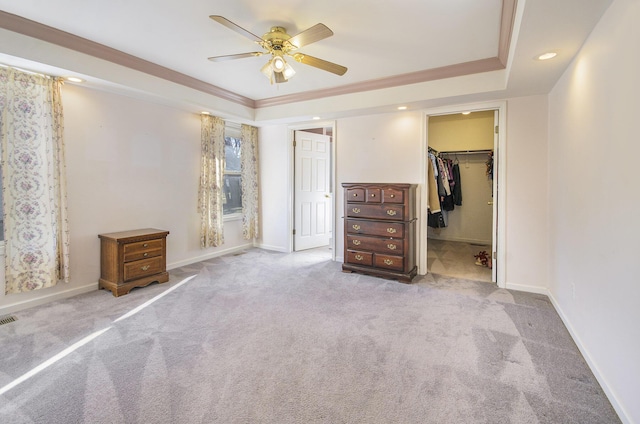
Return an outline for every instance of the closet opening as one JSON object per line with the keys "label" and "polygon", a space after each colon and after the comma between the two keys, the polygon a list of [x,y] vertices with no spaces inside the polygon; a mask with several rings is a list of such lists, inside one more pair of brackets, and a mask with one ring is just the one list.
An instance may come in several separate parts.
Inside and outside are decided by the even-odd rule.
{"label": "closet opening", "polygon": [[426,264],[428,273],[478,281],[497,283],[496,261],[497,243],[497,156],[495,152],[498,145],[498,110],[478,110],[473,112],[453,113],[427,116],[427,170]]}

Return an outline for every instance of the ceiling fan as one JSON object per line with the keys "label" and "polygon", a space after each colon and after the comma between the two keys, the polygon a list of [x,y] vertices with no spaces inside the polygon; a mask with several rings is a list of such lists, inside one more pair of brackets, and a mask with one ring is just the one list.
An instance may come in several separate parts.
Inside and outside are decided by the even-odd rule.
{"label": "ceiling fan", "polygon": [[319,23],[304,31],[294,36],[290,36],[283,27],[277,26],[271,27],[270,31],[260,37],[250,32],[227,19],[218,15],[210,15],[211,19],[240,34],[250,39],[262,47],[265,51],[260,51],[211,57],[207,59],[216,62],[271,54],[271,59],[262,67],[261,72],[273,83],[281,83],[286,82],[295,74],[295,70],[286,62],[284,56],[290,56],[298,62],[342,76],[346,73],[347,68],[343,66],[299,52],[297,49],[333,35],[332,31],[324,24]]}

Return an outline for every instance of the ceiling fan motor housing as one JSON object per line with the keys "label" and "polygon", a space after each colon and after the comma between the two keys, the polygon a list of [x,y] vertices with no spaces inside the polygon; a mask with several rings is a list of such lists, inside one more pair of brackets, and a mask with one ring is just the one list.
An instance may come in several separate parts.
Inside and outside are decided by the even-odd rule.
{"label": "ceiling fan motor housing", "polygon": [[288,49],[283,46],[284,42],[292,37],[286,33],[286,28],[278,26],[272,26],[270,31],[264,34],[262,38],[270,47],[270,49],[281,51],[285,51],[285,54]]}

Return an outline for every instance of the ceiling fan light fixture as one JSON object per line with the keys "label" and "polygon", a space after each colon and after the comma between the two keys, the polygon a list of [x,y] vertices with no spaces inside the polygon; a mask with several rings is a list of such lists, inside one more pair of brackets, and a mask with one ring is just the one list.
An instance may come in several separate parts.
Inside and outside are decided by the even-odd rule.
{"label": "ceiling fan light fixture", "polygon": [[286,62],[282,56],[276,55],[271,59],[261,68],[261,72],[269,79],[271,84],[276,83],[286,82],[296,73],[294,69]]}
{"label": "ceiling fan light fixture", "polygon": [[283,71],[282,72],[282,73],[287,80],[293,76],[294,76],[296,72],[295,71],[290,65],[285,62],[285,66]]}

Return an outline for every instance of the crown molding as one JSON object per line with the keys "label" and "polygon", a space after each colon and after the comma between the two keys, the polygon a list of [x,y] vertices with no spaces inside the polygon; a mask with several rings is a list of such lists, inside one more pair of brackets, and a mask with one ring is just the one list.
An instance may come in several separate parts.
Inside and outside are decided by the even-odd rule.
{"label": "crown molding", "polygon": [[467,75],[504,69],[505,67],[497,57],[483,59],[435,68],[389,77],[372,80],[326,89],[305,92],[257,100],[255,102],[257,108],[277,106],[291,103],[305,101],[334,96],[401,86],[430,81]]}
{"label": "crown molding", "polygon": [[58,29],[9,13],[0,10],[0,28],[1,28],[63,47],[104,60],[138,71],[230,101],[248,107],[255,108],[254,100],[222,88],[126,53]]}

